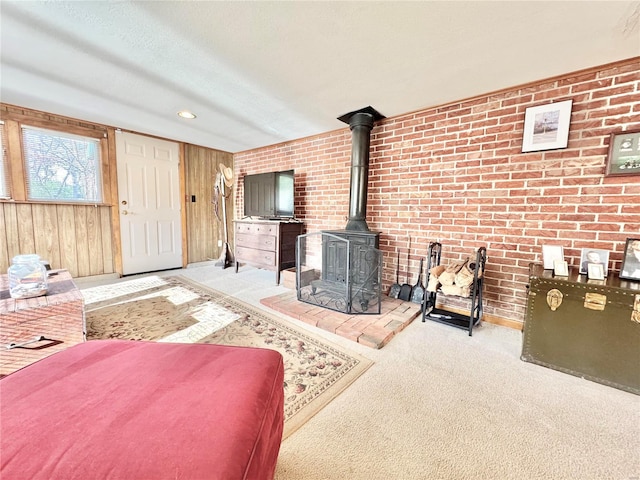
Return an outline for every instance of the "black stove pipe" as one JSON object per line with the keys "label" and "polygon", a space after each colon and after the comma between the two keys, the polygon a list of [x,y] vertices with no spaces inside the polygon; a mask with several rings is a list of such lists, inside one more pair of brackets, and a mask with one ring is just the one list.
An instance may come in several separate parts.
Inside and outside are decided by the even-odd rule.
{"label": "black stove pipe", "polygon": [[385,117],[371,107],[366,108],[344,115],[338,119],[349,124],[352,135],[351,166],[349,206],[349,216],[345,230],[358,231],[369,231],[366,218],[370,148],[370,134],[375,121]]}

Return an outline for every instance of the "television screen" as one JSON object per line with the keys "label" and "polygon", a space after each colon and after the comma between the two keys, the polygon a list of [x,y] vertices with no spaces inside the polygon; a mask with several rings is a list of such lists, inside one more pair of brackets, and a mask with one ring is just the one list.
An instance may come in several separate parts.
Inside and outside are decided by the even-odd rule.
{"label": "television screen", "polygon": [[294,217],[294,170],[287,170],[260,174],[246,175],[244,178],[244,217],[253,216],[267,218],[290,218]]}

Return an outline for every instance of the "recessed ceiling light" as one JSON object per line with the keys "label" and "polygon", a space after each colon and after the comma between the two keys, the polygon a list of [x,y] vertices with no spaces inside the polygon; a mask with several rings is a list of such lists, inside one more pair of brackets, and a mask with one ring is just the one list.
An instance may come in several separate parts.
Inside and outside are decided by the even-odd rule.
{"label": "recessed ceiling light", "polygon": [[185,111],[180,111],[177,113],[180,117],[188,119],[195,119],[196,117],[196,115],[191,112],[184,110]]}

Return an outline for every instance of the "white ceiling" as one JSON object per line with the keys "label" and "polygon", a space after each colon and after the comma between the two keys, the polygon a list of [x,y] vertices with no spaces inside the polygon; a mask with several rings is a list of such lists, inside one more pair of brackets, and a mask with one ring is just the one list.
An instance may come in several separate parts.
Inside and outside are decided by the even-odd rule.
{"label": "white ceiling", "polygon": [[[1,47],[0,98],[3,102],[227,151],[237,152],[346,127],[336,117],[369,105],[389,117],[619,60],[640,56],[640,1],[377,1],[306,2],[182,1],[1,1],[0,6]],[[197,114],[197,119],[188,122],[175,114],[185,108]]]}

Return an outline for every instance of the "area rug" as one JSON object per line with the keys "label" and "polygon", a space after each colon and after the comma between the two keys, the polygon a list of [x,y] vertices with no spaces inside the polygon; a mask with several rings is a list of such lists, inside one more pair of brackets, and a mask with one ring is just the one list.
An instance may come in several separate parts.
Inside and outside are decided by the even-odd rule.
{"label": "area rug", "polygon": [[294,432],[354,381],[372,364],[370,360],[346,350],[265,311],[180,276],[150,276],[82,290],[85,301],[87,340],[102,339],[122,339],[167,342],[220,344],[275,349],[283,355],[285,370],[285,423],[283,439]]}

